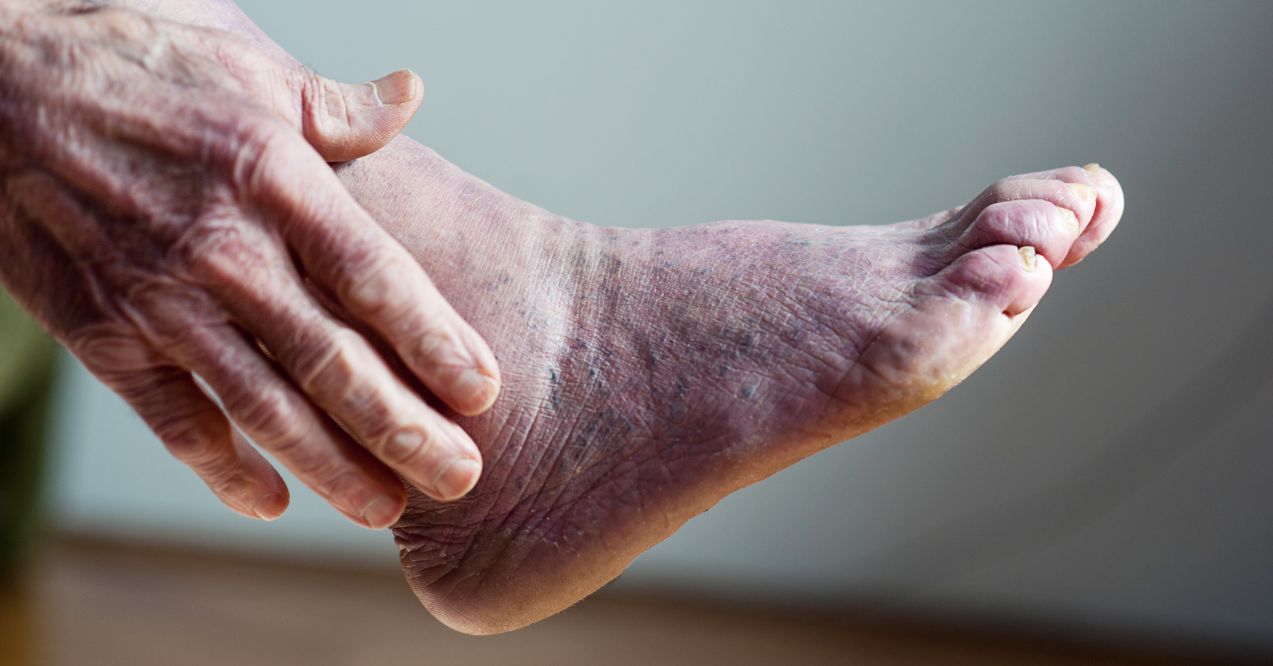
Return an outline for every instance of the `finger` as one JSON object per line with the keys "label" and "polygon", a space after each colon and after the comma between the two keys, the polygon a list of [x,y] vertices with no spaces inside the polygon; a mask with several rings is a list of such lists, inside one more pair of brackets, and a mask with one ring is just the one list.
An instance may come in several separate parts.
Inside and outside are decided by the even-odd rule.
{"label": "finger", "polygon": [[417,111],[423,99],[423,83],[417,75],[408,70],[400,70],[372,82],[355,85],[340,83],[306,70],[294,77],[301,101],[300,111],[303,135],[327,162],[340,162],[355,159],[379,150],[402,131]]}
{"label": "finger", "polygon": [[269,463],[255,450],[237,441],[223,413],[196,385],[188,371],[170,366],[139,337],[100,328],[83,332],[70,341],[74,352],[82,359],[88,369],[123,398],[142,418],[174,457],[190,467],[223,503],[240,514],[265,520],[277,519],[285,510],[290,499],[286,484]]}
{"label": "finger", "polygon": [[437,500],[452,500],[464,494],[476,483],[482,454],[464,431],[437,413],[405,385],[364,338],[328,314],[301,285],[299,276],[289,269],[284,247],[258,243],[255,247],[210,248],[200,263],[207,283],[216,284],[226,309],[259,339],[307,397],[345,426],[347,431],[369,451],[411,483]]}
{"label": "finger", "polygon": [[248,182],[252,192],[269,204],[282,221],[285,239],[296,251],[310,279],[334,292],[339,302],[355,320],[366,323],[383,335],[415,375],[440,399],[460,414],[475,415],[489,408],[499,392],[499,371],[494,356],[481,336],[449,305],[413,258],[354,202],[334,174],[303,145],[283,138],[259,158]]}
{"label": "finger", "polygon": [[423,82],[410,70],[399,70],[374,81],[358,84],[350,84],[334,81],[290,60],[284,60],[285,55],[270,53],[247,39],[217,30],[193,29],[207,43],[215,48],[219,59],[247,92],[291,125],[300,129],[308,142],[328,162],[348,161],[378,151],[403,130],[419,108],[424,96]]}
{"label": "finger", "polygon": [[242,432],[275,457],[302,481],[352,521],[375,530],[395,523],[405,505],[405,493],[397,477],[341,432],[332,421],[320,413],[284,379],[239,332],[229,327],[207,327],[195,330],[173,346],[172,354],[199,376],[217,396],[229,416]]}

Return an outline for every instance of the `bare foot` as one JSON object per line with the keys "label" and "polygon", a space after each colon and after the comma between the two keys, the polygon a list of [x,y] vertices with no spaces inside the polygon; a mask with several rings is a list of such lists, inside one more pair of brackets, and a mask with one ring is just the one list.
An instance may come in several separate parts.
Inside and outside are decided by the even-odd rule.
{"label": "bare foot", "polygon": [[[408,139],[397,139],[388,149],[338,169],[342,179],[368,211],[412,252],[456,309],[491,343],[502,368],[506,387],[492,410],[479,417],[458,419],[482,449],[484,474],[473,492],[458,502],[439,503],[415,491],[395,532],[407,578],[424,605],[443,622],[463,632],[490,633],[517,628],[562,610],[615,577],[631,560],[728,494],[819,450],[882,425],[942,395],[996,352],[1020,327],[1050,285],[1054,271],[1081,260],[1107,237],[1123,212],[1123,194],[1114,176],[1094,164],[1014,177],[997,182],[963,208],[889,226],[830,227],[770,222],[727,222],[670,230],[619,230],[570,221],[507,196]],[[175,0],[162,6],[169,18],[236,31],[291,60],[227,0],[212,3]]]}
{"label": "bare foot", "polygon": [[942,395],[994,354],[1020,327],[1048,288],[1054,271],[1081,260],[1111,233],[1123,210],[1123,195],[1112,174],[1093,164],[1019,176],[995,182],[966,207],[888,226],[831,227],[763,221],[729,222],[666,230],[623,230],[570,221],[505,195],[407,139],[338,171],[363,205],[410,249],[462,315],[489,340],[505,372],[506,389],[489,414],[459,420],[484,452],[484,475],[472,493],[459,502],[439,503],[415,492],[394,531],[407,577],[423,604],[443,622],[463,632],[490,633],[517,628],[560,611],[615,577],[631,560],[728,494],[820,450],[882,425]]}

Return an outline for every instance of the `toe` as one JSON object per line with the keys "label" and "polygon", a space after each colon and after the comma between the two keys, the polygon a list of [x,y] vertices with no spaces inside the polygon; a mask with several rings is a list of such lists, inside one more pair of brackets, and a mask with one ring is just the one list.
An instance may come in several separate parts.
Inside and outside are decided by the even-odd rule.
{"label": "toe", "polygon": [[971,226],[986,209],[999,203],[1037,199],[1048,202],[1055,206],[1067,209],[1075,215],[1081,230],[1085,230],[1093,218],[1100,192],[1092,185],[1085,183],[1072,183],[1057,179],[1045,178],[1014,178],[1002,179],[990,186],[961,211],[959,220],[950,227],[951,231],[961,232]]}
{"label": "toe", "polygon": [[943,270],[927,280],[920,288],[954,296],[966,301],[994,307],[1008,316],[1015,316],[1029,311],[1039,302],[1051,283],[1052,269],[1049,263],[1038,258],[1034,248],[1003,244],[984,247],[962,255]]}
{"label": "toe", "polygon": [[1060,268],[1071,266],[1081,260],[1108,238],[1121,218],[1124,204],[1123,192],[1117,179],[1107,170],[1097,164],[1093,163],[1082,167],[1070,166],[1052,170],[1009,177],[1007,181],[1026,180],[1053,180],[1066,183],[1091,186],[1098,193],[1090,220],[1084,223],[1084,232],[1074,244],[1066,258],[1059,264],[1052,264]]}
{"label": "toe", "polygon": [[959,251],[967,251],[995,245],[1031,246],[1053,267],[1059,267],[1069,254],[1082,229],[1076,214],[1069,208],[1057,206],[1048,201],[1037,199],[997,202],[983,209],[961,235],[955,246]]}
{"label": "toe", "polygon": [[1067,258],[1058,266],[1062,268],[1075,264],[1083,259],[1108,238],[1122,217],[1124,206],[1124,194],[1118,181],[1109,171],[1096,164],[1090,164],[1082,168],[1098,192],[1098,197],[1092,218],[1082,234],[1072,246]]}

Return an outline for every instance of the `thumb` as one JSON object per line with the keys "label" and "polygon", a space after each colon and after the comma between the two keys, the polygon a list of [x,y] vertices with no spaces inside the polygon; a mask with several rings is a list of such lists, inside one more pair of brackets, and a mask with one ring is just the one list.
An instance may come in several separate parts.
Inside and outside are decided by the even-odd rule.
{"label": "thumb", "polygon": [[347,161],[378,151],[403,130],[420,106],[424,92],[420,77],[408,70],[400,70],[374,81],[358,85],[340,83],[310,72],[305,74],[300,82],[302,127],[305,138],[329,163]]}

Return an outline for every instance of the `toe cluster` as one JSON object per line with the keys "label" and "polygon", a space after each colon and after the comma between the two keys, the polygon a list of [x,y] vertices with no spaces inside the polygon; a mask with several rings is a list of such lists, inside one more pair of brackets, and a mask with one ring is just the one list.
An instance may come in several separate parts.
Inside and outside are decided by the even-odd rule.
{"label": "toe cluster", "polygon": [[1123,194],[1115,177],[1097,164],[1008,177],[991,185],[940,230],[953,238],[951,262],[936,278],[955,291],[996,303],[1010,317],[1032,309],[1051,283],[1052,271],[1062,269],[1081,261],[1109,236],[1123,212]]}

